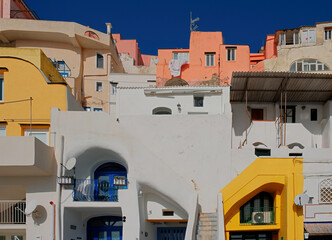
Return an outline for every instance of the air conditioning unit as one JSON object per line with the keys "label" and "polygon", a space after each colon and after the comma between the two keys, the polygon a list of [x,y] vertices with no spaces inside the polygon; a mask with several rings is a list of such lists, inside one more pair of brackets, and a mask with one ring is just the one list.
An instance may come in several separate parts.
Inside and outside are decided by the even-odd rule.
{"label": "air conditioning unit", "polygon": [[258,224],[256,225],[263,224],[269,224],[273,222],[273,221],[272,217],[271,219],[272,213],[271,211],[264,211],[260,212],[253,212],[252,215],[252,224]]}

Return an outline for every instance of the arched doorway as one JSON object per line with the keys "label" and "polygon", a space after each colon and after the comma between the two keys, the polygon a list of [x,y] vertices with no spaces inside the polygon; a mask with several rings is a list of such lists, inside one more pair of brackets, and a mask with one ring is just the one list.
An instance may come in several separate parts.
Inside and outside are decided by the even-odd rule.
{"label": "arched doorway", "polygon": [[118,201],[118,189],[127,189],[127,172],[126,168],[119,164],[110,162],[112,163],[107,163],[100,166],[95,170],[94,175],[94,199],[98,201]]}
{"label": "arched doorway", "polygon": [[122,217],[118,216],[101,216],[103,217],[99,217],[91,218],[87,223],[87,240],[122,240],[122,232],[123,228]]}

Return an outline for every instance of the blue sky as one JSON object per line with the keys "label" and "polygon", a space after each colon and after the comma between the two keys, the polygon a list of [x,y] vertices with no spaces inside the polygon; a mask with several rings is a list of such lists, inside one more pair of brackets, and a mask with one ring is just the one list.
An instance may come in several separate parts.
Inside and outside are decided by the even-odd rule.
{"label": "blue sky", "polygon": [[169,0],[164,2],[148,0],[120,0],[116,1],[110,0],[60,0],[54,1],[24,0],[31,9],[36,11],[42,20],[72,21],[89,26],[102,32],[106,32],[105,22],[111,22],[113,27],[112,32],[121,34],[124,39],[137,39],[142,54],[150,54],[157,55],[157,50],[167,48],[188,48],[190,32],[189,25],[190,11],[194,12],[193,17],[200,17],[198,31],[223,31],[224,44],[232,44],[249,45],[252,53],[257,52],[264,43],[267,34],[272,34],[279,29],[294,28],[305,25],[313,25],[317,22],[332,21],[332,0],[301,1],[285,0],[274,1],[266,0],[237,1],[209,0],[204,1],[198,0],[185,1],[177,0]]}

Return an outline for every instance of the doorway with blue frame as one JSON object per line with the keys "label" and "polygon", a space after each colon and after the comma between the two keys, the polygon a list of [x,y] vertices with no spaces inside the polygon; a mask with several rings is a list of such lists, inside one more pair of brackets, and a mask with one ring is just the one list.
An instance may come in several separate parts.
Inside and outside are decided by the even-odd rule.
{"label": "doorway with blue frame", "polygon": [[94,201],[118,201],[118,189],[127,189],[127,172],[126,168],[119,164],[112,162],[106,163],[100,166],[95,170],[94,175]]}
{"label": "doorway with blue frame", "polygon": [[122,240],[123,230],[123,226],[122,217],[120,216],[103,216],[99,217],[91,218],[87,223],[87,240]]}

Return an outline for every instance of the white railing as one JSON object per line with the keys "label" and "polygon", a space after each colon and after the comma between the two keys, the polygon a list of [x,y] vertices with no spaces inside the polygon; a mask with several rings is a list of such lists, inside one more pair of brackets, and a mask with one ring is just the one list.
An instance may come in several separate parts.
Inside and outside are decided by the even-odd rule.
{"label": "white railing", "polygon": [[26,217],[24,213],[26,206],[26,201],[20,200],[0,200],[0,224],[25,224],[26,222]]}

